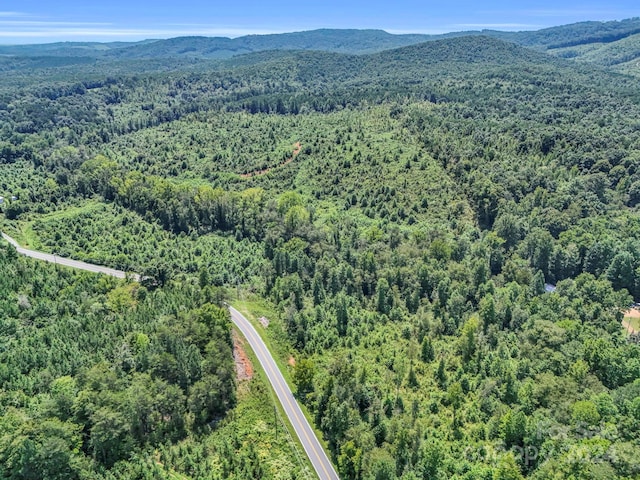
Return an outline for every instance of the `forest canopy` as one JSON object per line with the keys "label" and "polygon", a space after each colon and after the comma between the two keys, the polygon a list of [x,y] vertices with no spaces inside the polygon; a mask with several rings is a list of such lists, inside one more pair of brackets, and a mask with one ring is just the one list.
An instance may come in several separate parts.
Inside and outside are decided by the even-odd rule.
{"label": "forest canopy", "polygon": [[[272,401],[259,377],[241,385],[235,377],[231,326],[222,299],[268,313],[270,325],[263,332],[326,446],[341,479],[628,479],[640,477],[640,367],[639,324],[628,309],[640,298],[640,100],[635,79],[594,64],[550,56],[545,50],[575,48],[593,40],[632,43],[637,21],[617,25],[583,25],[520,39],[532,49],[488,35],[441,39],[360,55],[327,51],[259,51],[225,60],[166,60],[152,43],[115,50],[90,62],[66,55],[2,58],[7,73],[0,82],[0,194],[5,230],[32,248],[143,274],[142,284],[99,277],[21,258],[7,245],[0,245],[0,475],[4,478],[306,478],[294,448],[265,425]],[[134,62],[123,58],[140,46],[151,57]]]}

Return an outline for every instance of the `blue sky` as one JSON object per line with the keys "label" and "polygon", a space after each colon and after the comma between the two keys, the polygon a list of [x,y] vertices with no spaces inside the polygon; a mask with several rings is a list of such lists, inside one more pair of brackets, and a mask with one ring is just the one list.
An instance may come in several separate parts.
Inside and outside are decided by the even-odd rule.
{"label": "blue sky", "polygon": [[107,1],[33,0],[0,0],[0,44],[29,43],[41,43],[66,40],[73,41],[102,41],[139,40],[147,38],[166,38],[184,35],[227,36],[234,37],[247,34],[275,33],[322,28],[379,28],[394,33],[440,33],[472,29],[529,30],[587,20],[617,20],[640,16],[640,7],[637,0],[550,0],[526,1],[488,0],[483,1],[457,0],[387,0],[327,0],[320,2],[281,0],[274,1],[218,0],[111,0]]}

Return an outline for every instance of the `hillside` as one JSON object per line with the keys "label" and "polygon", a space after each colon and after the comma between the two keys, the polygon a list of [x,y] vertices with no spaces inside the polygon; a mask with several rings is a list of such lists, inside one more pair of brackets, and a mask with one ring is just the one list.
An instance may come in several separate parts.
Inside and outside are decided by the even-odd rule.
{"label": "hillside", "polygon": [[140,46],[136,45],[125,49],[112,51],[109,55],[120,58],[146,58],[150,57],[193,56],[203,58],[225,58],[246,53],[270,50],[315,50],[319,51],[364,54],[426,41],[431,36],[421,35],[393,35],[381,30],[340,30],[322,29],[312,31],[267,35],[253,35],[235,38],[182,37],[160,41]]}
{"label": "hillside", "polygon": [[592,63],[606,67],[610,67],[617,71],[623,71],[632,66],[640,55],[640,34],[634,34],[619,40],[607,43],[597,42],[568,47],[551,49],[547,51],[551,54],[584,62]]}
{"label": "hillside", "polygon": [[535,31],[509,32],[502,32],[492,31],[491,35],[526,46],[540,49],[549,50],[583,45],[615,42],[640,32],[640,18],[632,18],[619,21],[598,22],[594,21],[582,22],[547,28]]}
{"label": "hillside", "polygon": [[28,56],[43,57],[47,56],[62,57],[94,57],[99,56],[111,50],[115,50],[136,45],[142,45],[152,42],[156,40],[146,40],[139,42],[60,42],[44,44],[24,45],[0,45],[0,55],[5,56],[16,56],[21,57]]}
{"label": "hillside", "polygon": [[60,56],[67,57],[76,56],[118,58],[156,58],[171,57],[226,58],[247,53],[269,50],[311,50],[346,53],[368,53],[423,42],[436,36],[414,34],[394,35],[381,30],[320,29],[309,31],[279,34],[242,36],[237,38],[215,37],[179,37],[166,40],[148,40],[140,42],[115,42],[109,43],[73,42],[32,45],[0,46],[0,55],[21,56]]}
{"label": "hillside", "polygon": [[614,44],[640,32],[640,19],[634,18],[620,21],[600,22],[584,22],[543,29],[536,31],[506,32],[492,30],[455,32],[437,35],[411,34],[391,34],[381,30],[325,29],[279,34],[241,36],[236,38],[216,37],[180,37],[163,40],[147,40],[140,42],[115,42],[107,43],[85,42],[69,42],[35,45],[0,46],[0,55],[8,56],[65,57],[83,57],[119,59],[141,59],[178,57],[220,59],[255,52],[274,50],[308,50],[355,54],[367,54],[430,41],[462,36],[489,36],[528,47],[557,53],[566,57],[580,56],[580,50],[590,50],[605,44]]}
{"label": "hillside", "polygon": [[[90,58],[86,65],[44,65],[10,71],[0,79],[0,191],[4,228],[34,249],[142,273],[144,283],[112,283],[52,266],[40,267],[0,246],[0,319],[0,477],[81,479],[177,478],[308,479],[299,448],[284,432],[262,378],[236,378],[225,301],[249,313],[306,409],[342,479],[632,479],[640,476],[640,344],[621,325],[630,304],[640,299],[640,100],[636,79],[486,35],[445,38],[394,48],[373,48],[377,32],[368,32],[372,54],[290,50],[251,52],[229,58],[194,59],[216,39],[177,39],[109,50],[137,59]],[[620,27],[576,26],[576,42]],[[337,32],[320,31],[314,42],[339,48]],[[271,45],[300,45],[304,35],[270,38]],[[566,34],[546,32],[547,41],[567,42]]]}

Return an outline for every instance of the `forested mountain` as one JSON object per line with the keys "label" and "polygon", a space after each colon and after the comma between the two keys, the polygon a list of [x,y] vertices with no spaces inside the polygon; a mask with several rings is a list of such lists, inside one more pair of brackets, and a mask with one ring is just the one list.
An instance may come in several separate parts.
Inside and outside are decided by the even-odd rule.
{"label": "forested mountain", "polygon": [[60,42],[44,44],[24,45],[0,45],[0,54],[6,56],[33,56],[37,57],[50,56],[61,57],[94,56],[98,56],[111,50],[129,47],[135,45],[143,45],[157,40],[146,40],[138,42]]}
{"label": "forested mountain", "polygon": [[[640,295],[640,99],[635,78],[548,54],[543,46],[633,42],[635,20],[609,24],[581,24],[528,37],[529,48],[486,35],[447,38],[391,49],[378,32],[343,32],[342,40],[367,37],[368,54],[309,51],[258,51],[223,60],[162,59],[167,51],[189,57],[211,46],[211,39],[180,39],[119,48],[81,65],[77,57],[29,67],[8,67],[40,59],[8,58],[0,86],[0,192],[5,229],[33,248],[142,273],[145,285],[117,282],[34,264],[0,246],[0,411],[0,476],[8,478],[307,478],[293,446],[267,423],[273,407],[259,378],[234,386],[228,321],[220,306],[223,299],[269,318],[261,327],[323,438],[342,479],[632,479],[640,477],[640,351],[637,319],[624,316]],[[318,31],[308,45],[301,33],[283,37],[288,46],[338,48],[336,32]],[[133,61],[108,55],[136,56]]]}
{"label": "forested mountain", "polygon": [[[630,54],[638,51],[634,41],[627,40],[640,32],[640,19],[634,18],[621,21],[597,22],[584,22],[543,29],[535,31],[505,32],[492,30],[455,32],[435,35],[415,34],[391,34],[382,30],[324,29],[281,34],[251,35],[234,38],[193,36],[189,37],[178,37],[165,40],[147,40],[140,42],[65,42],[37,45],[0,46],[0,55],[22,57],[78,57],[122,59],[192,58],[223,59],[254,52],[278,50],[305,50],[357,54],[367,54],[435,40],[440,40],[453,37],[485,35],[568,58],[578,57],[584,60],[607,65],[617,64],[631,60]],[[619,55],[624,51],[623,57],[608,63],[603,59],[611,49]],[[602,51],[594,59],[593,51]]]}
{"label": "forested mountain", "polygon": [[640,17],[618,21],[598,22],[594,21],[582,22],[543,29],[535,31],[511,32],[498,32],[497,35],[502,35],[502,39],[512,41],[522,45],[548,50],[592,44],[611,43],[631,36],[640,33]]}
{"label": "forested mountain", "polygon": [[0,46],[0,55],[25,56],[60,56],[64,57],[75,56],[119,58],[146,58],[179,57],[214,58],[226,58],[247,53],[271,50],[308,50],[347,53],[369,53],[418,43],[443,36],[414,34],[394,35],[381,30],[319,29],[317,30],[278,34],[240,36],[236,38],[193,36],[178,37],[165,40],[150,40],[129,43],[125,42],[100,43],[90,42],[67,42],[37,45]]}

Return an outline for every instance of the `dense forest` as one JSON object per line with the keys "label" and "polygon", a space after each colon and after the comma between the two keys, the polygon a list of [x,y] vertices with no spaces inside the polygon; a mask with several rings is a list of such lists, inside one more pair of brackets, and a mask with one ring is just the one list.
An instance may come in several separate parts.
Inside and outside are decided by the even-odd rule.
{"label": "dense forest", "polygon": [[[40,478],[308,478],[309,471],[296,456],[296,446],[278,436],[268,389],[260,376],[243,383],[234,377],[230,321],[222,302],[248,305],[255,315],[269,314],[270,325],[263,329],[343,479],[640,479],[640,350],[635,319],[623,328],[626,312],[640,297],[640,96],[635,79],[588,57],[586,43],[635,45],[636,20],[580,24],[519,37],[484,35],[453,36],[388,50],[371,31],[362,37],[368,53],[321,51],[358,32],[315,32],[315,51],[271,51],[271,47],[229,59],[192,60],[206,42],[195,39],[190,54],[179,60],[162,60],[164,44],[116,45],[98,58],[55,52],[0,58],[0,179],[4,230],[32,248],[143,274],[142,284],[103,278],[19,258],[9,246],[0,246],[0,459],[0,477],[13,479]],[[299,41],[297,36],[265,39],[268,45]],[[568,48],[583,48],[586,58],[564,52]],[[147,52],[134,63],[125,52]]]}

